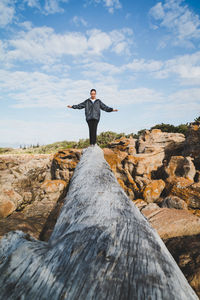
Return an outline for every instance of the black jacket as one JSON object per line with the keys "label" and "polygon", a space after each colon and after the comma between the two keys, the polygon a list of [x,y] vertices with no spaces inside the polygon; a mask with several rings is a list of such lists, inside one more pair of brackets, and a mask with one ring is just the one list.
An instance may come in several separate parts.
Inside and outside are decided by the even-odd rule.
{"label": "black jacket", "polygon": [[112,112],[113,110],[113,108],[105,105],[100,99],[92,100],[89,98],[79,104],[75,105],[72,105],[72,108],[77,109],[81,109],[85,108],[85,113],[86,121],[90,120],[91,119],[95,119],[99,120],[100,118],[100,109],[101,109],[107,112]]}

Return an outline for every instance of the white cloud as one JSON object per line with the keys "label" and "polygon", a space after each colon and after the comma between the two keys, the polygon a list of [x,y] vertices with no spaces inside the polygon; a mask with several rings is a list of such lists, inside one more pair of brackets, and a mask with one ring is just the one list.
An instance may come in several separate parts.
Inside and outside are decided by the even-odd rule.
{"label": "white cloud", "polygon": [[1,94],[0,99],[4,101],[6,93],[8,99],[10,99],[16,103],[11,106],[14,107],[20,108],[29,107],[41,107],[58,108],[64,107],[67,99],[80,99],[83,94],[85,90],[89,90],[91,83],[86,80],[76,80],[74,81],[64,75],[64,76],[60,78],[56,76],[50,75],[40,72],[26,72],[18,71],[14,72],[10,71],[5,71],[1,70],[0,73],[0,88]]}
{"label": "white cloud", "polygon": [[172,59],[167,60],[163,63],[163,67],[154,75],[158,78],[166,78],[170,76],[172,74],[178,75],[178,79],[181,84],[190,85],[200,85],[200,51],[198,51],[192,54],[180,55]]}
{"label": "white cloud", "polygon": [[[162,123],[164,119],[164,122],[177,125],[186,122],[191,122],[196,117],[197,117],[200,110],[200,88],[190,88],[186,89],[181,89],[177,91],[166,96],[166,101],[162,103],[156,103],[153,107],[152,112],[151,110],[151,115],[154,115],[155,122],[157,122],[157,119],[161,117]],[[179,121],[177,123],[177,120],[181,120]]]}
{"label": "white cloud", "polygon": [[185,106],[185,110],[187,113],[188,106],[193,104],[197,103],[199,108],[200,108],[200,88],[191,88],[189,89],[182,89],[175,92],[171,95],[169,97],[169,101],[171,101],[177,104],[177,105],[179,104],[180,106],[183,105]]}
{"label": "white cloud", "polygon": [[[157,22],[153,25],[155,29],[162,27],[168,30],[168,32],[172,33],[171,40],[173,45],[180,46],[194,47],[193,40],[200,38],[200,20],[199,16],[192,11],[187,5],[183,5],[183,0],[165,0],[164,4],[161,2],[159,2],[149,10],[149,15]],[[162,47],[166,46],[166,40],[162,45]]]}
{"label": "white cloud", "polygon": [[119,0],[103,0],[104,4],[107,8],[110,13],[113,13],[114,11],[114,9],[118,9],[122,7],[121,2],[120,4]]}
{"label": "white cloud", "polygon": [[74,56],[82,54],[86,51],[88,46],[86,37],[82,34],[78,32],[70,32],[62,35],[60,34],[56,34],[52,28],[48,27],[37,27],[39,28],[34,28],[26,32],[23,31],[18,34],[16,38],[11,40],[7,41],[9,48],[14,50],[8,50],[7,57],[8,60],[26,61],[30,61],[37,62],[43,64],[53,63],[54,62],[63,55],[70,55]]}
{"label": "white cloud", "polygon": [[[126,64],[122,65],[117,68],[112,65],[110,65],[106,68],[110,69],[110,73],[120,73],[125,72],[128,70],[134,72],[134,75],[137,75],[141,73],[145,73],[145,75],[150,76],[157,79],[164,79],[168,78],[172,75],[177,75],[176,80],[182,85],[200,85],[200,50],[191,54],[180,55],[171,59],[160,61],[162,60],[153,60],[137,59],[133,59],[133,61]],[[98,69],[101,71],[104,65]]]}
{"label": "white cloud", "polygon": [[24,0],[24,4],[25,2],[29,7],[33,8],[37,8],[41,9],[40,5],[40,1],[38,0]]}
{"label": "white cloud", "polygon": [[67,0],[45,0],[43,5],[42,1],[36,0],[24,0],[24,4],[25,2],[29,7],[33,8],[37,8],[40,12],[46,15],[58,13],[63,13],[64,11],[64,10],[61,6],[62,3],[66,3],[69,1]]}
{"label": "white cloud", "polygon": [[94,4],[99,4],[99,3],[106,7],[109,12],[109,13],[113,14],[115,9],[119,9],[122,8],[122,5],[119,0],[86,0],[85,3],[85,5],[93,3]]}
{"label": "white cloud", "polygon": [[90,49],[89,52],[97,54],[101,54],[101,52],[107,49],[111,46],[112,42],[112,41],[110,37],[106,32],[102,32],[101,30],[97,29],[87,30],[88,40],[88,48]]}
{"label": "white cloud", "polygon": [[162,61],[152,60],[146,60],[145,62],[145,59],[134,59],[133,61],[129,63],[122,66],[122,70],[131,70],[135,72],[141,72],[139,71],[146,72],[152,72],[157,71],[161,69],[163,65],[163,63]]}
{"label": "white cloud", "polygon": [[0,27],[4,27],[13,22],[14,18],[16,18],[15,13],[16,15],[16,9],[21,10],[23,10],[25,5],[33,9],[36,9],[41,13],[46,15],[58,13],[63,13],[64,11],[65,10],[61,7],[62,3],[66,3],[70,0],[47,0],[43,1],[35,0],[24,0],[20,1],[10,0],[0,0]]}
{"label": "white cloud", "polygon": [[5,63],[10,63],[14,61],[20,62],[24,61],[35,62],[42,64],[52,64],[56,62],[58,63],[62,56],[69,55],[74,57],[81,56],[89,57],[91,55],[101,56],[106,49],[120,55],[125,54],[129,54],[131,44],[133,43],[131,35],[133,34],[132,30],[128,28],[124,28],[120,30],[115,30],[108,32],[104,32],[98,29],[87,30],[85,34],[80,32],[69,32],[62,34],[57,34],[51,27],[40,27],[32,28],[30,24],[25,24],[25,31],[20,32],[13,38],[4,42],[1,47],[6,55],[6,60],[1,60]]}
{"label": "white cloud", "polygon": [[63,2],[68,2],[68,0],[45,0],[44,10],[46,14],[52,14],[57,13],[64,12],[64,9],[60,7],[60,3]]}
{"label": "white cloud", "polygon": [[131,17],[131,13],[126,13],[125,18],[128,19]]}
{"label": "white cloud", "polygon": [[8,0],[1,0],[0,3],[0,27],[4,27],[9,24],[13,22],[14,17],[15,13],[15,8],[12,2]]}
{"label": "white cloud", "polygon": [[98,81],[90,79],[80,80],[73,80],[65,75],[59,76],[61,77],[46,74],[41,72],[35,72],[3,71],[0,71],[0,98],[3,102],[5,93],[7,98],[15,102],[12,107],[24,108],[25,107],[46,107],[53,108],[64,107],[67,99],[68,105],[72,102],[79,103],[81,99],[88,97],[91,86],[96,86],[97,90],[101,90],[101,96],[108,99],[108,104],[112,104],[112,99],[116,99],[115,103],[119,105],[122,104],[141,103],[162,101],[163,97],[160,93],[148,88],[142,87],[127,89],[120,89],[114,80],[105,81],[105,77]]}
{"label": "white cloud", "polygon": [[150,15],[152,15],[156,20],[160,20],[160,19],[164,18],[165,15],[163,6],[161,2],[158,2],[157,4],[150,9]]}
{"label": "white cloud", "polygon": [[[98,80],[113,82],[117,80],[116,76],[120,75],[130,79],[132,77],[133,80],[137,79],[137,75],[143,74],[145,78],[156,79],[168,79],[173,80],[173,84],[180,85],[195,85],[200,86],[200,50],[192,54],[188,54],[176,56],[172,59],[162,60],[146,59],[142,58],[138,59],[134,59],[130,62],[126,64],[119,65],[115,65],[104,61],[92,61],[87,59],[77,63],[81,67],[80,72],[88,78],[92,75]],[[170,78],[174,75],[173,79]],[[119,82],[121,80],[119,77]]]}
{"label": "white cloud", "polygon": [[85,28],[88,24],[87,21],[83,18],[78,16],[74,16],[71,20],[71,22],[75,24],[77,26],[85,26]]}
{"label": "white cloud", "polygon": [[133,30],[130,28],[126,28],[126,27],[119,30],[112,30],[110,33],[110,37],[112,41],[113,44],[112,51],[119,55],[120,54],[126,54],[127,56],[131,55],[130,46],[130,45],[134,44],[133,34]]}

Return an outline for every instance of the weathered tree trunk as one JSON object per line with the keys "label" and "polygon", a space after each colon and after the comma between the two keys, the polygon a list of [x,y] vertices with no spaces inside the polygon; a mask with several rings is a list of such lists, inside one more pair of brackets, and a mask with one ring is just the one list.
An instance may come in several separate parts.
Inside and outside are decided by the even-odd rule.
{"label": "weathered tree trunk", "polygon": [[4,236],[0,242],[0,299],[34,300],[43,299],[80,299],[109,300],[138,299],[145,300],[150,299],[179,300],[199,299],[196,295],[156,231],[127,196],[117,181],[110,167],[104,158],[103,151],[99,146],[85,148],[73,174],[65,201],[52,234],[48,242],[39,241],[20,231],[10,232]]}

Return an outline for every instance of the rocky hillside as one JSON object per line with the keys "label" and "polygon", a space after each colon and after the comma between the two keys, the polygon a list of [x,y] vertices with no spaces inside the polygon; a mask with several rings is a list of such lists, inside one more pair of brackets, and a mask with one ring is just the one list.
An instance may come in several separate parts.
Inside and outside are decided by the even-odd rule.
{"label": "rocky hillside", "polygon": [[[180,267],[191,285],[200,297],[200,255],[199,251],[200,245],[200,124],[191,124],[186,136],[178,133],[166,133],[158,129],[146,130],[138,139],[128,138],[121,138],[110,143],[108,148],[103,148],[104,156],[114,173],[119,183],[129,197],[137,206],[150,223],[158,232]],[[55,154],[33,155],[0,155],[0,237],[12,230],[20,229],[41,240],[47,241],[53,229],[68,188],[69,182],[83,150],[73,148],[60,151]]]}

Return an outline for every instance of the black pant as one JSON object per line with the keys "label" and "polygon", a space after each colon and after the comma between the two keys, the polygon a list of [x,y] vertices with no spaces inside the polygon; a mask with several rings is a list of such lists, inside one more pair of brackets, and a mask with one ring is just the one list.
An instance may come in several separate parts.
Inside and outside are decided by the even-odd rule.
{"label": "black pant", "polygon": [[96,139],[97,127],[99,120],[93,119],[89,119],[91,120],[87,120],[87,121],[89,128],[90,146],[92,144],[94,144],[96,143]]}

